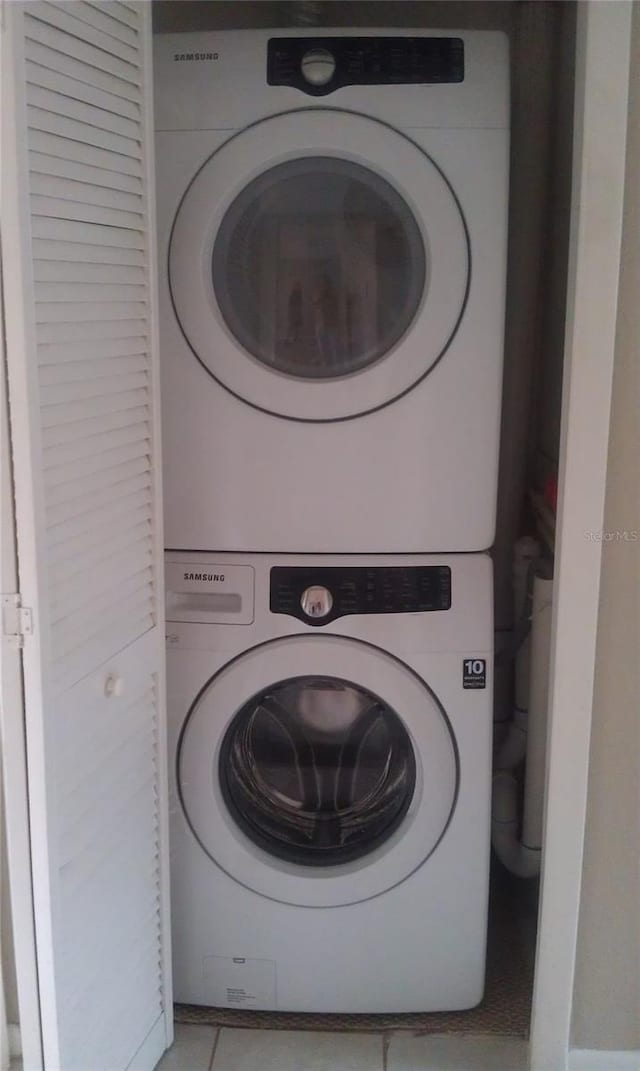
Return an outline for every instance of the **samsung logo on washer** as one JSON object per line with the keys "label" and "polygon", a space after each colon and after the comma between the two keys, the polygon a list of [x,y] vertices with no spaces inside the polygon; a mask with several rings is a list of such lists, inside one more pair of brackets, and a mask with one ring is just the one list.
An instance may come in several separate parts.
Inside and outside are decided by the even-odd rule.
{"label": "samsung logo on washer", "polygon": [[216,52],[187,52],[185,53],[175,53],[173,57],[174,61],[192,61],[190,62],[213,61],[218,60],[220,54]]}
{"label": "samsung logo on washer", "polygon": [[225,578],[225,574],[196,572],[185,572],[183,575],[183,580],[216,582],[224,582]]}

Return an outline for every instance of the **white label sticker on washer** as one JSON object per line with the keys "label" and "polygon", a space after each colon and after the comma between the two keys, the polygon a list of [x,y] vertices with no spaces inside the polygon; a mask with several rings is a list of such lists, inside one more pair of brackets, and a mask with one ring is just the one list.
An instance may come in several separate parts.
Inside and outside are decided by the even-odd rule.
{"label": "white label sticker on washer", "polygon": [[219,1007],[241,1007],[265,1010],[275,1010],[277,1006],[276,997],[276,966],[275,961],[237,957],[208,956],[203,959],[204,991],[204,999],[207,1004]]}

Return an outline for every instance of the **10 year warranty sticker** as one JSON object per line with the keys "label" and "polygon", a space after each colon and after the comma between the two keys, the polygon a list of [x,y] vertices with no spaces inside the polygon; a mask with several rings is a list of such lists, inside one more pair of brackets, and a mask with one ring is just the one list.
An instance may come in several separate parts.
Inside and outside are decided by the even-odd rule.
{"label": "10 year warranty sticker", "polygon": [[486,659],[470,658],[463,660],[463,689],[482,689],[486,688]]}

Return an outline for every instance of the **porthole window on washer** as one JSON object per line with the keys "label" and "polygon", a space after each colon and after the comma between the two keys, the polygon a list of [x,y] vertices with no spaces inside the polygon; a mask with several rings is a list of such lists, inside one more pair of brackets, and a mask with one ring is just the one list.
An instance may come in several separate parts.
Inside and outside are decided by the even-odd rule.
{"label": "porthole window on washer", "polygon": [[382,699],[355,683],[327,676],[307,676],[281,681],[255,695],[237,713],[224,736],[219,763],[219,774],[224,800],[235,821],[251,841],[275,857],[307,866],[329,866],[362,858],[383,843],[399,827],[411,803],[416,783],[416,764],[411,740],[398,714]]}
{"label": "porthole window on washer", "polygon": [[309,157],[278,164],[253,179],[234,200],[224,216],[215,241],[212,262],[213,289],[225,324],[245,350],[268,367],[290,376],[315,380],[345,376],[369,366],[388,353],[409,329],[424,295],[427,270],[424,242],[413,212],[393,186],[369,168],[341,158]]}

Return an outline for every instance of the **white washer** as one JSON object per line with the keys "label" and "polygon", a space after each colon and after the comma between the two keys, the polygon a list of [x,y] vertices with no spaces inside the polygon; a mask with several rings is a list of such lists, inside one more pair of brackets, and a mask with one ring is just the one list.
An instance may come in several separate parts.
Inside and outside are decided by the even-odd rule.
{"label": "white washer", "polygon": [[489,858],[492,656],[492,568],[487,556],[284,557],[171,553],[166,562],[174,986],[177,1001],[206,1005],[323,1012],[409,1012],[467,1008],[481,1001],[484,983]]}
{"label": "white washer", "polygon": [[507,38],[495,32],[327,30],[321,38],[299,31],[241,31],[156,37],[155,57],[161,332],[167,546],[175,548],[310,552],[476,551],[490,546],[494,535],[500,417],[508,190],[509,91]]}

